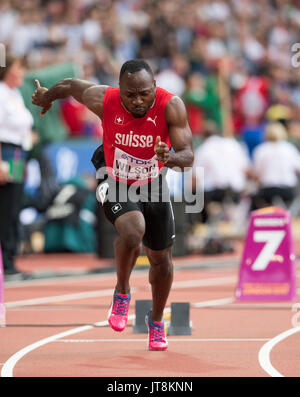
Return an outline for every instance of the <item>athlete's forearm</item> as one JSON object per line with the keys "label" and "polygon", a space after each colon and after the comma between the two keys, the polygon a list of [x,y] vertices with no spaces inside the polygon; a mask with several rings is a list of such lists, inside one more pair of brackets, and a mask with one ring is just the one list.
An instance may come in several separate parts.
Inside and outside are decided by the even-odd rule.
{"label": "athlete's forearm", "polygon": [[169,157],[166,163],[164,164],[169,168],[180,168],[182,172],[186,168],[193,166],[194,156],[193,152],[189,149],[183,149],[176,152],[169,152]]}
{"label": "athlete's forearm", "polygon": [[70,96],[74,97],[76,100],[82,103],[82,96],[85,90],[91,87],[96,84],[87,81],[74,78],[68,78],[63,80],[62,80],[57,83],[53,86],[46,92],[44,94],[44,98],[46,102],[50,103],[58,99],[62,99],[66,98]]}

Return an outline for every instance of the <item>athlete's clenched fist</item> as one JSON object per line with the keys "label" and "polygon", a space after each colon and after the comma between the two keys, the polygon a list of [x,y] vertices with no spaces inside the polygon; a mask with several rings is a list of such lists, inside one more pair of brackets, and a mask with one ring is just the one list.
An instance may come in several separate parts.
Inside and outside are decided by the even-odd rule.
{"label": "athlete's clenched fist", "polygon": [[35,105],[42,107],[42,109],[40,115],[41,116],[42,116],[51,108],[52,104],[52,102],[49,102],[45,96],[44,94],[49,90],[45,87],[41,87],[39,81],[37,80],[35,80],[36,85],[36,89],[32,96],[32,103]]}
{"label": "athlete's clenched fist", "polygon": [[155,158],[159,161],[165,163],[169,160],[170,152],[168,145],[164,142],[161,141],[161,137],[157,135],[154,147],[154,150],[156,154],[156,156]]}

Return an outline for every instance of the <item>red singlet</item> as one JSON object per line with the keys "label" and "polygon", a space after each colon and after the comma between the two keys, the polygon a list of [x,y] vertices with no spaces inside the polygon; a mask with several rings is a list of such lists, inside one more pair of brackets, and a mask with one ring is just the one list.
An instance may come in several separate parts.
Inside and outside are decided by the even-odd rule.
{"label": "red singlet", "polygon": [[138,184],[144,184],[157,177],[164,164],[155,160],[154,144],[157,136],[171,148],[168,127],[165,118],[165,109],[166,105],[170,99],[174,95],[159,87],[156,88],[156,94],[155,101],[144,117],[138,118],[134,117],[131,113],[126,110],[121,101],[119,88],[108,87],[105,93],[103,103],[103,115],[102,124],[104,133],[103,140],[103,145],[107,171],[110,176],[117,180],[130,184],[138,181]]}

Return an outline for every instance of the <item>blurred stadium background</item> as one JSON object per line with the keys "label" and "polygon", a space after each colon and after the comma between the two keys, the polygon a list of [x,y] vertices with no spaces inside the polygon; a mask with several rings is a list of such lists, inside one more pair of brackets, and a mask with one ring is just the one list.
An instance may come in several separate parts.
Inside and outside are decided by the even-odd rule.
{"label": "blurred stadium background", "polygon": [[[11,54],[25,57],[28,70],[21,90],[25,103],[34,117],[34,129],[40,138],[29,155],[20,223],[21,240],[19,255],[49,252],[71,252],[94,253],[99,257],[112,257],[113,230],[106,222],[97,205],[95,195],[96,181],[91,156],[102,140],[101,122],[73,98],[57,102],[43,119],[39,117],[39,109],[31,105],[31,96],[35,88],[34,79],[38,78],[42,86],[49,87],[59,80],[69,77],[78,77],[101,84],[117,86],[120,67],[128,59],[143,58],[150,62],[156,76],[157,84],[180,96],[185,101],[196,150],[201,146],[209,122],[222,136],[232,138],[245,147],[251,169],[254,148],[265,141],[266,126],[272,121],[280,122],[286,130],[288,138],[298,149],[300,145],[300,66],[293,64],[293,44],[300,42],[300,0],[265,0],[260,2],[247,0],[2,0],[0,4],[0,41]],[[213,254],[234,251],[237,243],[243,241],[251,207],[251,196],[259,188],[254,179],[248,178],[241,191],[238,203],[219,203],[211,208],[208,220],[196,215],[185,214],[180,204],[175,204],[175,217],[178,221],[176,243],[173,254],[179,256],[198,253]],[[291,206],[295,236],[300,237],[300,208],[296,197]],[[176,197],[176,189],[182,189],[182,181],[179,177],[177,186],[173,186],[172,193]],[[275,205],[285,205],[278,200]],[[238,159],[232,158],[233,165]]]}

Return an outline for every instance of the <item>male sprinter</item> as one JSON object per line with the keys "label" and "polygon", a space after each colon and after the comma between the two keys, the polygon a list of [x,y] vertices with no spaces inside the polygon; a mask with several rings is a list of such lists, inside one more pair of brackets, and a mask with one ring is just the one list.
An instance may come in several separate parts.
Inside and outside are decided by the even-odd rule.
{"label": "male sprinter", "polygon": [[[118,198],[111,200],[109,194],[102,202],[106,216],[114,225],[119,234],[114,243],[117,280],[111,307],[109,313],[109,324],[115,331],[122,331],[126,328],[130,298],[130,290],[129,281],[132,270],[140,253],[142,242],[150,263],[149,280],[152,290],[152,310],[146,315],[146,322],[149,332],[148,349],[153,350],[165,350],[169,346],[164,332],[163,313],[169,294],[173,279],[172,246],[175,235],[173,214],[170,200],[162,200],[162,191],[166,184],[163,167],[178,167],[182,170],[192,165],[194,157],[191,132],[188,124],[186,110],[181,99],[161,88],[157,87],[152,70],[144,60],[131,60],[124,63],[120,71],[118,88],[100,85],[78,79],[71,78],[60,81],[48,90],[36,81],[37,88],[32,97],[32,104],[42,107],[41,117],[51,108],[53,101],[72,96],[101,118],[104,132],[103,145],[106,167],[109,177],[105,181],[108,191],[113,190],[119,194],[124,187],[128,190],[133,183],[138,183],[141,189],[159,181],[159,188],[155,200],[151,200],[151,193],[145,200],[121,202]],[[175,151],[169,151],[172,146]]]}

